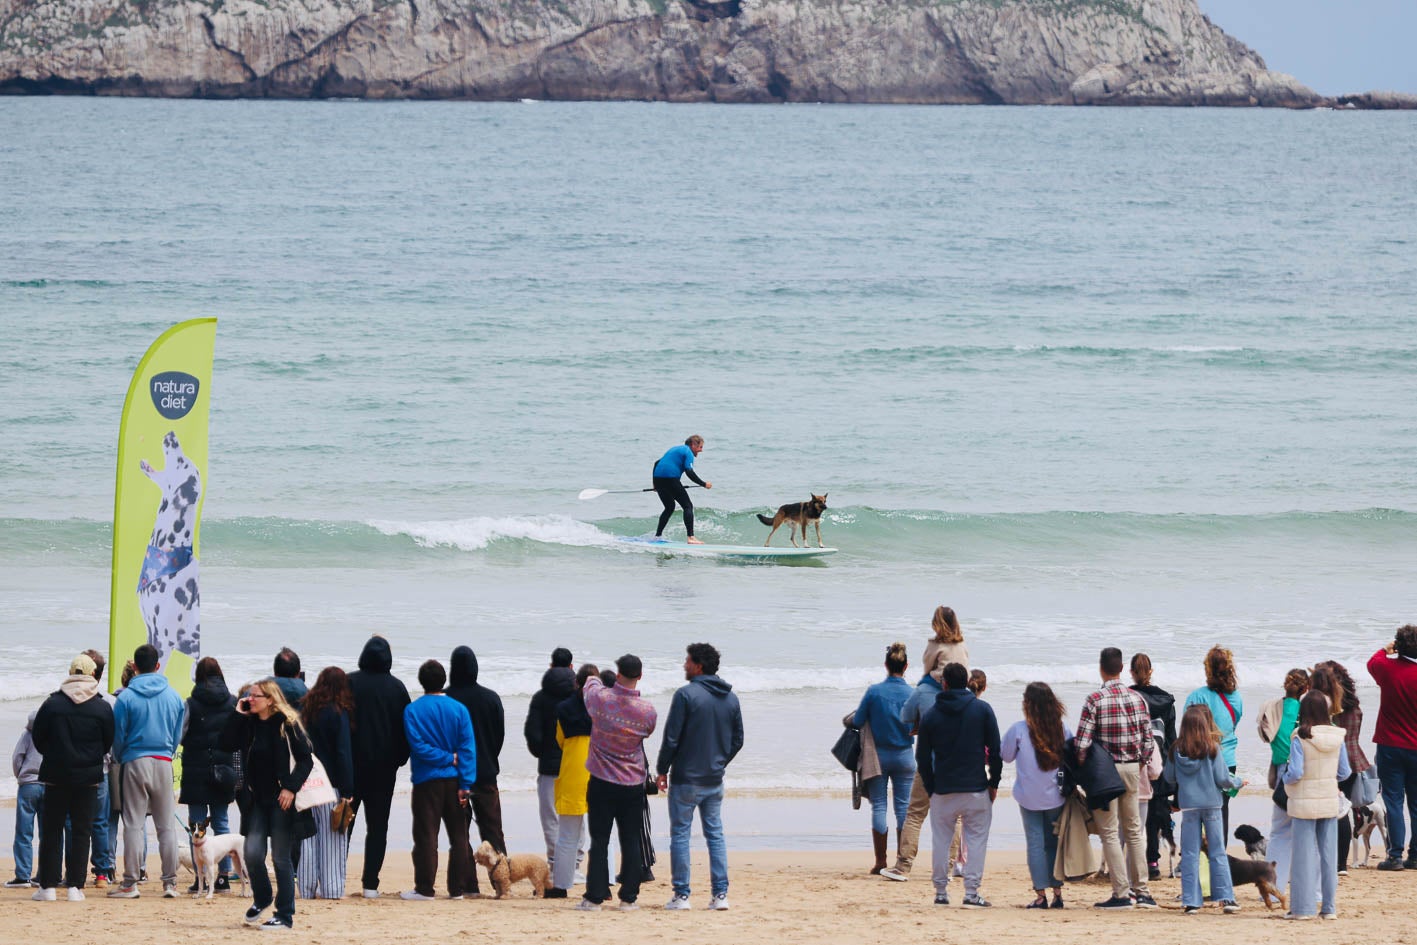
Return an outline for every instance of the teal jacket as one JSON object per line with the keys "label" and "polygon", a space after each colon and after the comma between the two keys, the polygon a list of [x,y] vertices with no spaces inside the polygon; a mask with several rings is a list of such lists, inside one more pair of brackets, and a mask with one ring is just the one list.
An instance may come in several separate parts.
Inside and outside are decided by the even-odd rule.
{"label": "teal jacket", "polygon": [[1224,698],[1234,710],[1233,718],[1220,694],[1208,687],[1202,687],[1190,693],[1185,702],[1185,708],[1194,705],[1205,705],[1210,711],[1216,725],[1222,734],[1221,748],[1227,768],[1236,768],[1236,749],[1239,741],[1236,732],[1239,719],[1243,716],[1243,703],[1238,691],[1225,694]]}

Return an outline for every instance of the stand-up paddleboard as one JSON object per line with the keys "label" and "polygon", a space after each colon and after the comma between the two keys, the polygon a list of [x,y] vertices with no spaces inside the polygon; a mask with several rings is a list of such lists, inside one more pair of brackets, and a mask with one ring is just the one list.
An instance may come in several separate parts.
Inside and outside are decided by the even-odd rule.
{"label": "stand-up paddleboard", "polygon": [[837,548],[785,547],[771,547],[752,545],[691,544],[684,542],[642,537],[619,537],[617,541],[668,554],[739,559],[773,560],[786,559],[807,559],[827,556],[837,552]]}

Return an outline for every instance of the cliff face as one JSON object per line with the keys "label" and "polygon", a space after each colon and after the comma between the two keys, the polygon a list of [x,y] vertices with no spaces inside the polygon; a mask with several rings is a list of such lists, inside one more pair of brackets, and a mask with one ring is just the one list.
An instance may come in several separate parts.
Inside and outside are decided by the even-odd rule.
{"label": "cliff face", "polygon": [[0,0],[0,91],[170,96],[646,100],[738,102],[809,102],[1250,105],[1309,107],[1324,101],[1290,76],[1267,71],[1261,57],[1208,22],[1194,0],[539,0]]}

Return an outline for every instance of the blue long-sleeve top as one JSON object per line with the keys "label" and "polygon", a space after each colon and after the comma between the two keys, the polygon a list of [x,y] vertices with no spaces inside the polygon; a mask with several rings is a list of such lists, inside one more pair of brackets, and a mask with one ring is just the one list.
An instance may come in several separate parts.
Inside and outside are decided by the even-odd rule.
{"label": "blue long-sleeve top", "polygon": [[1174,756],[1177,785],[1177,804],[1181,810],[1220,809],[1224,803],[1223,791],[1241,788],[1243,781],[1240,777],[1230,774],[1222,753],[1218,751],[1214,757],[1191,758],[1176,752]]}
{"label": "blue long-sleeve top", "polygon": [[414,785],[437,779],[457,778],[460,790],[470,789],[476,780],[476,747],[470,715],[462,704],[442,694],[429,693],[410,703],[404,710],[405,729],[410,750],[410,767],[411,781]]}
{"label": "blue long-sleeve top", "polygon": [[942,685],[934,676],[927,672],[922,677],[901,709],[899,714],[902,722],[911,731],[917,730],[924,713],[935,704],[936,698],[943,689]]}
{"label": "blue long-sleeve top", "polygon": [[902,721],[901,711],[913,692],[912,686],[899,676],[888,676],[885,680],[870,687],[863,696],[853,719],[853,724],[858,727],[870,724],[875,743],[878,749],[896,750],[910,748],[913,744],[911,728]]}
{"label": "blue long-sleeve top", "polygon": [[[1296,733],[1291,740],[1290,755],[1283,776],[1284,784],[1294,784],[1304,776],[1304,762],[1303,741]],[[1352,770],[1347,751],[1346,745],[1339,745],[1337,778],[1340,782],[1346,779],[1352,774]]]}

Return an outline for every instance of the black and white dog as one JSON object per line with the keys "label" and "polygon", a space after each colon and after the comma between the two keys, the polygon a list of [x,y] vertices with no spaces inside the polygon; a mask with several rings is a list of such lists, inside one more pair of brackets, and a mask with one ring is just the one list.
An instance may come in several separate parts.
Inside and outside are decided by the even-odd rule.
{"label": "black and white dog", "polygon": [[163,470],[156,470],[145,460],[140,462],[141,469],[161,490],[162,496],[137,588],[141,608],[148,633],[148,642],[158,650],[163,665],[174,651],[196,657],[200,652],[200,618],[199,565],[194,553],[193,538],[202,486],[200,472],[184,455],[175,433],[169,432],[163,439],[165,462]]}

